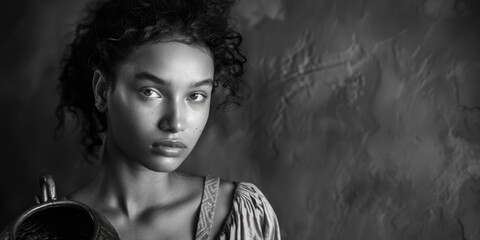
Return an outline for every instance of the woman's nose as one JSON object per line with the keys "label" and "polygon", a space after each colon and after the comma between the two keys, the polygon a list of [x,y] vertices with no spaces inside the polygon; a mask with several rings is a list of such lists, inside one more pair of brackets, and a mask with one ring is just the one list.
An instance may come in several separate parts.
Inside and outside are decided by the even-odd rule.
{"label": "woman's nose", "polygon": [[159,127],[162,131],[174,133],[181,132],[185,130],[186,128],[186,123],[185,119],[186,115],[186,110],[182,103],[175,102],[171,102],[173,103],[168,104],[165,109],[162,115],[159,123]]}

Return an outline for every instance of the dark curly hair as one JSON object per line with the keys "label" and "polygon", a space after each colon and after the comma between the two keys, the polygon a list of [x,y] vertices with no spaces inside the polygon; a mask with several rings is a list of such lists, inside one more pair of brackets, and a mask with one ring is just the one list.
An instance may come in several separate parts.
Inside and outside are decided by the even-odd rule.
{"label": "dark curly hair", "polygon": [[59,78],[60,82],[58,88],[60,96],[60,102],[56,112],[59,123],[56,136],[63,135],[66,121],[69,117],[73,117],[76,129],[81,128],[81,141],[85,148],[85,156],[88,161],[98,158],[98,149],[104,143],[100,135],[107,130],[106,115],[96,110],[94,106],[94,97],[92,87],[92,80],[95,69],[104,73],[108,81],[115,81],[115,67],[130,54],[135,48],[145,44],[159,42],[169,38],[189,44],[199,44],[208,48],[214,60],[214,87],[223,86],[225,99],[217,108],[227,108],[239,106],[242,100],[241,88],[246,59],[239,49],[242,39],[241,35],[232,28],[232,20],[230,16],[230,10],[235,2],[231,0],[108,0],[87,6],[86,17],[79,22],[73,34],[73,41],[68,45],[62,60],[62,71]]}

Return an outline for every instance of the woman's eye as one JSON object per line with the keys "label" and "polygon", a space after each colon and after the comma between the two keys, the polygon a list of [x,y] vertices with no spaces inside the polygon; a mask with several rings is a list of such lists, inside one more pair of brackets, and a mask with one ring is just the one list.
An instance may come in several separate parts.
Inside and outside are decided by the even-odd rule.
{"label": "woman's eye", "polygon": [[205,95],[201,93],[194,93],[189,96],[189,99],[194,102],[203,102],[207,99],[206,95]]}
{"label": "woman's eye", "polygon": [[142,89],[141,92],[142,95],[149,98],[161,98],[162,96],[156,91],[152,89]]}

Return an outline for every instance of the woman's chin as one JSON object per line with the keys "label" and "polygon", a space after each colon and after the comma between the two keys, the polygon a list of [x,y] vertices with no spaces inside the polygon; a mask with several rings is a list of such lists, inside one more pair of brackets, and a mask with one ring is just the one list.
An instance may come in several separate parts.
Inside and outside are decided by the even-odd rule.
{"label": "woman's chin", "polygon": [[142,164],[146,168],[156,172],[172,172],[178,169],[185,159],[186,158],[180,157],[167,157],[163,156],[159,157],[157,156],[156,158],[150,159]]}

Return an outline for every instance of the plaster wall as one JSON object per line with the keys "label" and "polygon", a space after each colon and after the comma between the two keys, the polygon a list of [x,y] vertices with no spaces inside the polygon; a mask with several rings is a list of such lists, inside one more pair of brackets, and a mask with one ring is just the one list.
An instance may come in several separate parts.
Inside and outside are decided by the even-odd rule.
{"label": "plaster wall", "polygon": [[[284,239],[480,239],[480,128],[480,2],[471,0],[242,0],[234,10],[249,62],[247,81],[251,86],[251,94],[240,109],[226,113],[213,111],[208,126],[197,148],[181,168],[192,173],[217,175],[232,180],[253,182],[262,189],[276,211]],[[61,195],[69,192],[89,179],[96,170],[81,160],[81,151],[76,135],[53,141],[56,76],[62,48],[69,40],[64,37],[80,14],[86,1],[45,1],[21,0],[14,4],[1,2],[0,91],[2,150],[0,170],[0,225],[4,225],[33,203],[33,195],[37,193],[37,177],[45,171],[54,174]]]}

